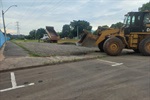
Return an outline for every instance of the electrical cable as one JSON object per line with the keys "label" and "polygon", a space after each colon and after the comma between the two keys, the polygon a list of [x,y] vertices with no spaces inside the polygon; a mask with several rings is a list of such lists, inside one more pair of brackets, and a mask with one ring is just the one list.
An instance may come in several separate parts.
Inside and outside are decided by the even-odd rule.
{"label": "electrical cable", "polygon": [[[24,18],[24,14],[25,15],[29,12],[30,8],[27,8],[24,13],[19,20],[22,20]],[[32,7],[35,3],[36,0],[35,0],[31,3],[30,7]],[[42,0],[41,4],[43,4],[45,1],[46,0]],[[35,9],[32,13],[32,16],[35,11],[36,13],[36,11]],[[30,17],[31,17],[31,16],[30,15]]]}
{"label": "electrical cable", "polygon": [[[62,1],[63,3],[63,0],[59,0],[55,5],[50,8],[49,8],[52,12],[52,9],[59,5]],[[41,15],[42,15],[47,11],[44,12],[38,16],[37,16],[33,19],[39,19],[37,18],[41,17]],[[42,12],[44,8],[45,10],[46,6],[45,6],[41,9],[40,9]],[[26,25],[29,23],[28,21]],[[52,2],[48,3],[49,4]],[[39,12],[40,12],[41,11],[39,11]]]}

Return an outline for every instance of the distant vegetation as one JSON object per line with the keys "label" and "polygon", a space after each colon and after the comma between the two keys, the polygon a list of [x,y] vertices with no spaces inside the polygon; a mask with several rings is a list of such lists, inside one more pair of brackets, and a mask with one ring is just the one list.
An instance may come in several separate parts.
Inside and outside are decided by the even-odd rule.
{"label": "distant vegetation", "polygon": [[44,28],[38,28],[40,29],[30,31],[29,34],[30,35],[20,35],[22,34],[18,35],[14,35],[8,34],[6,35],[12,39],[21,39],[22,40],[27,39],[34,40],[38,40],[43,37],[43,34],[47,34]]}
{"label": "distant vegetation", "polygon": [[138,11],[139,10],[140,11],[146,11],[146,10],[150,11],[150,2],[147,3],[142,5],[142,7],[139,7]]}
{"label": "distant vegetation", "polygon": [[44,34],[47,34],[44,28],[38,28],[40,29],[30,31],[28,36],[25,36],[26,39],[33,39],[38,40],[43,37]]}
{"label": "distant vegetation", "polygon": [[[57,32],[60,36],[62,38],[69,38],[71,39],[76,37],[80,38],[82,35],[83,29],[85,29],[89,31],[92,31],[92,27],[88,21],[82,20],[77,20],[79,21],[75,20],[72,20],[74,21],[70,22],[70,24],[67,24],[63,25],[62,30],[62,32]],[[35,39],[37,40],[43,37],[43,34],[47,34],[46,33],[45,29],[41,28],[38,28],[40,29],[30,31],[28,36],[25,36],[26,39]],[[123,23],[119,22],[115,24],[110,25],[112,26],[110,27],[108,25],[98,26],[97,30],[98,29],[104,30],[108,28],[118,28],[118,29],[122,27],[123,25]],[[96,36],[97,32],[97,31],[94,31],[93,35],[94,33]]]}
{"label": "distant vegetation", "polygon": [[80,36],[83,31],[83,29],[85,29],[91,31],[92,30],[92,26],[89,25],[91,24],[87,21],[83,20],[80,20],[76,21],[78,20],[73,20],[72,23],[71,21],[69,25],[64,25],[61,33],[60,34],[61,38],[67,37],[71,38],[75,37]]}

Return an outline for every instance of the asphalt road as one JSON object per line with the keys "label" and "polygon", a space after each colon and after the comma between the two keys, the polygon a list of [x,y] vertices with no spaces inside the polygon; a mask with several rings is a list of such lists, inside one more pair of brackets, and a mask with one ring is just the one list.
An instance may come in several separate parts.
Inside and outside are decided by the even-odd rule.
{"label": "asphalt road", "polygon": [[6,58],[11,57],[21,57],[28,56],[28,52],[23,49],[15,44],[9,41],[8,40],[6,46],[4,50],[4,54]]}
{"label": "asphalt road", "polygon": [[22,70],[11,72],[0,73],[0,99],[3,100],[150,100],[150,57],[146,57],[138,55],[134,55],[124,55],[116,57],[106,57],[101,59],[97,59],[77,62],[58,65],[49,66],[38,68]]}

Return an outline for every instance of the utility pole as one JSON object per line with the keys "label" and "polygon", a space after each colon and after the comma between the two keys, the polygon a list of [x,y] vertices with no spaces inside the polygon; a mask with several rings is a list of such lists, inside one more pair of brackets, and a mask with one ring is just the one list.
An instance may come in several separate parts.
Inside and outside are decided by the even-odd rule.
{"label": "utility pole", "polygon": [[4,11],[2,9],[2,14],[3,24],[5,37],[5,43],[7,41],[6,36],[6,30],[4,17]]}
{"label": "utility pole", "polygon": [[7,41],[6,34],[6,30],[5,21],[4,17],[5,18],[4,16],[7,11],[12,7],[15,6],[13,7],[17,7],[17,5],[13,5],[11,6],[5,11],[2,10],[2,14],[3,24],[5,37],[5,42]]}
{"label": "utility pole", "polygon": [[77,28],[77,39],[79,39],[79,34],[78,25]]}

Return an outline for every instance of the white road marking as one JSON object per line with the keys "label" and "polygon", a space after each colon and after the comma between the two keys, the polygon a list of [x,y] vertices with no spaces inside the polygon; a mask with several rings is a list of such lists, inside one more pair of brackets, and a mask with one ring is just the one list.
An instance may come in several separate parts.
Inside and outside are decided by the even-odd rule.
{"label": "white road marking", "polygon": [[118,63],[111,65],[112,66],[119,66],[124,64],[122,63]]}
{"label": "white road marking", "polygon": [[110,61],[104,60],[99,60],[103,62],[110,63],[112,67],[113,66],[119,66],[123,64],[124,63],[119,63]]}
{"label": "white road marking", "polygon": [[4,89],[0,90],[0,92],[4,92],[16,89],[25,87],[35,85],[34,83],[29,83],[31,84],[17,86],[15,87]]}
{"label": "white road marking", "polygon": [[112,63],[113,64],[117,62],[115,62],[104,60],[100,60],[100,61],[108,63]]}
{"label": "white road marking", "polygon": [[12,87],[16,87],[17,85],[14,72],[11,72],[10,75],[11,75],[11,79]]}
{"label": "white road marking", "polygon": [[34,83],[29,83],[31,84],[17,86],[16,80],[14,72],[12,72],[10,73],[12,86],[13,87],[9,88],[0,90],[0,92],[3,92],[12,90],[25,87],[35,85]]}

